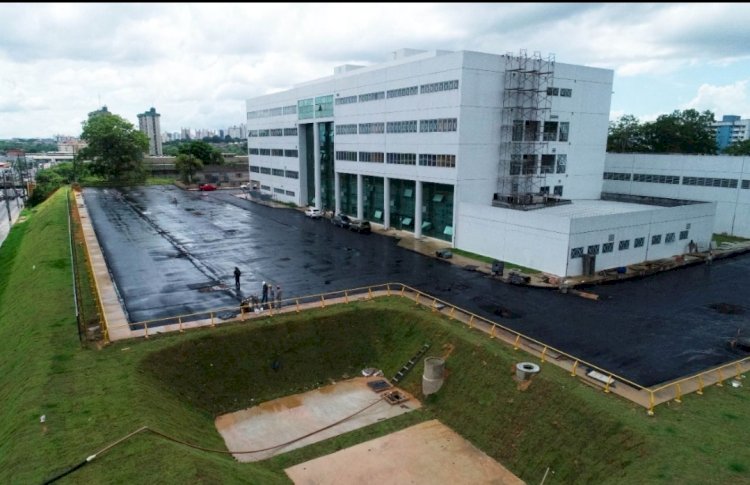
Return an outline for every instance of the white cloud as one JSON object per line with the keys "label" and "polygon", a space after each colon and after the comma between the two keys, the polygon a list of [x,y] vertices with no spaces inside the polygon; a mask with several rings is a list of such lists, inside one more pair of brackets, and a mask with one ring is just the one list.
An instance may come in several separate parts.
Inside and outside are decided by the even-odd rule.
{"label": "white cloud", "polygon": [[744,79],[728,85],[723,85],[719,86],[707,84],[702,84],[698,89],[696,96],[681,107],[684,109],[691,108],[701,111],[710,110],[719,118],[723,115],[728,114],[740,115],[744,118],[750,117],[750,94],[748,90],[748,85],[749,79]]}

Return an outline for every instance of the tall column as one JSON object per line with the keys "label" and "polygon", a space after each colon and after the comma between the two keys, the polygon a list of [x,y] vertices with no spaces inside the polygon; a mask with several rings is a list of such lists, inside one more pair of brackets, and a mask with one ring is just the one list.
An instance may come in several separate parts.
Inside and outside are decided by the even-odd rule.
{"label": "tall column", "polygon": [[314,139],[314,167],[315,203],[315,207],[322,210],[321,174],[320,144],[320,125],[317,123],[313,123]]}
{"label": "tall column", "polygon": [[364,218],[363,201],[363,189],[364,191],[363,182],[363,174],[357,174],[357,218],[361,220]]}
{"label": "tall column", "polygon": [[340,192],[340,176],[339,172],[334,172],[334,187],[335,209],[335,214],[341,213]]}
{"label": "tall column", "polygon": [[390,179],[387,177],[383,177],[384,183],[383,211],[384,215],[383,224],[385,229],[390,229]]}
{"label": "tall column", "polygon": [[422,238],[422,191],[423,187],[421,181],[415,181],[415,197],[414,220],[414,234],[415,238]]}

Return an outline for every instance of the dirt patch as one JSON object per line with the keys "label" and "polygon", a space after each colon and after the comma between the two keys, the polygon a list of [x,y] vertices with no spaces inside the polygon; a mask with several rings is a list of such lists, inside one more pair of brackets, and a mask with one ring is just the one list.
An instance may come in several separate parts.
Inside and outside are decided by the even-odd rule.
{"label": "dirt patch", "polygon": [[371,441],[366,442],[286,469],[287,475],[297,484],[319,484],[352,483],[360,485],[380,485],[386,483],[402,483],[432,485],[438,483],[458,483],[508,485],[524,484],[521,480],[497,462],[437,420],[431,420]]}
{"label": "dirt patch", "polygon": [[372,380],[383,380],[379,377],[359,377],[307,392],[270,401],[245,410],[219,416],[214,423],[224,439],[228,449],[232,451],[252,451],[252,453],[234,453],[235,458],[242,462],[258,461],[390,418],[421,407],[421,403],[402,390],[397,391],[407,399],[395,405],[388,404],[380,395],[369,388],[367,383]]}

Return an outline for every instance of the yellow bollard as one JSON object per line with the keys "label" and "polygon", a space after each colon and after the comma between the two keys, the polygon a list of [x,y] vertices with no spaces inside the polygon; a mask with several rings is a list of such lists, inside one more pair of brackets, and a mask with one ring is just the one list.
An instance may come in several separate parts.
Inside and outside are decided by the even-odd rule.
{"label": "yellow bollard", "polygon": [[719,379],[716,384],[719,387],[723,387],[722,380],[723,382],[723,375],[722,377],[721,369],[717,369],[719,377]]}
{"label": "yellow bollard", "polygon": [[519,348],[518,343],[519,345],[520,338],[520,334],[518,334],[514,343],[514,350],[518,350]]}
{"label": "yellow bollard", "polygon": [[741,369],[739,363],[735,363],[736,371],[737,371],[736,375],[736,379],[739,380],[741,379]]}
{"label": "yellow bollard", "polygon": [[404,296],[405,286],[402,285],[402,290],[401,288],[400,296],[402,297]]}
{"label": "yellow bollard", "polygon": [[148,324],[146,323],[144,324],[145,334],[145,338],[147,339],[149,338],[148,331]]}
{"label": "yellow bollard", "polygon": [[325,296],[321,295],[321,307],[324,308],[325,308],[325,302],[324,297]]}
{"label": "yellow bollard", "polygon": [[575,377],[576,376],[576,372],[578,363],[578,360],[576,360],[573,365],[571,372],[571,376]]}
{"label": "yellow bollard", "polygon": [[387,295],[390,296],[391,296],[390,285],[388,284],[386,285],[387,289]]}
{"label": "yellow bollard", "polygon": [[452,306],[451,308],[450,315],[449,315],[451,320],[455,319],[454,318],[455,307]]}
{"label": "yellow bollard", "polygon": [[474,315],[472,314],[468,323],[469,328],[473,328]]}
{"label": "yellow bollard", "polygon": [[490,334],[490,338],[495,338],[496,326],[497,325],[492,324],[492,326]]}
{"label": "yellow bollard", "polygon": [[437,303],[436,299],[434,299],[432,305],[432,312],[436,312],[437,310]]}
{"label": "yellow bollard", "polygon": [[677,390],[676,395],[675,402],[680,403],[682,402],[681,397],[681,387],[679,383],[676,383]]}
{"label": "yellow bollard", "polygon": [[211,327],[215,327],[214,315],[212,311],[210,314],[211,318]]}
{"label": "yellow bollard", "polygon": [[703,395],[703,384],[702,377],[700,374],[698,377],[699,387],[697,391],[696,390],[696,394],[701,395]]}
{"label": "yellow bollard", "polygon": [[654,411],[655,403],[654,392],[649,390],[650,394],[650,404],[647,413],[650,416],[654,416]]}
{"label": "yellow bollard", "polygon": [[244,309],[241,305],[240,310],[240,321],[244,321],[245,319],[245,314]]}
{"label": "yellow bollard", "polygon": [[296,304],[296,313],[299,313],[300,312],[299,301],[298,299],[295,300]]}
{"label": "yellow bollard", "polygon": [[545,355],[547,351],[547,346],[545,346],[541,355],[541,363],[545,363]]}
{"label": "yellow bollard", "polygon": [[346,289],[345,291],[345,303],[349,303],[348,295],[348,291]]}
{"label": "yellow bollard", "polygon": [[415,306],[419,304],[419,292],[417,292],[415,298]]}
{"label": "yellow bollard", "polygon": [[372,292],[371,287],[368,287],[368,296],[370,300],[373,299],[373,295]]}
{"label": "yellow bollard", "polygon": [[610,393],[609,387],[612,380],[612,378],[611,374],[610,374],[605,385],[604,392],[606,393]]}
{"label": "yellow bollard", "polygon": [[178,318],[179,328],[179,332],[183,333],[183,328],[182,321],[181,317]]}

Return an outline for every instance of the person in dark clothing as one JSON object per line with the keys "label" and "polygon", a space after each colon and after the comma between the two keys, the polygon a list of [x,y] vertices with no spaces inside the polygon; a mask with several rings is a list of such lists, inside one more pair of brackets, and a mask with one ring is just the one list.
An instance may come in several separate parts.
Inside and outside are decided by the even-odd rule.
{"label": "person in dark clothing", "polygon": [[276,298],[276,309],[280,309],[281,307],[282,296],[282,292],[281,288],[278,284],[276,287],[275,300]]}
{"label": "person in dark clothing", "polygon": [[270,284],[269,286],[270,298],[270,308],[275,308],[275,292],[273,284]]}
{"label": "person in dark clothing", "polygon": [[238,267],[235,267],[234,270],[235,284],[238,289],[240,286],[240,280],[241,272]]}
{"label": "person in dark clothing", "polygon": [[261,307],[261,309],[264,309],[266,304],[268,300],[268,286],[265,281],[263,281],[262,286]]}

